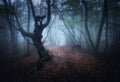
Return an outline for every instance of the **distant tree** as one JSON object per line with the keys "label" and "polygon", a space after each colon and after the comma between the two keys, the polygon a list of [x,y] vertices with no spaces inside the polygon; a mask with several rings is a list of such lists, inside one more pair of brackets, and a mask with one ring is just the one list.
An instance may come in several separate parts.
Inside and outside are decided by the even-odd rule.
{"label": "distant tree", "polygon": [[107,0],[104,0],[103,7],[102,15],[101,22],[100,23],[98,32],[96,42],[96,51],[97,51],[100,44],[101,37],[104,25],[105,21],[106,14],[107,6]]}
{"label": "distant tree", "polygon": [[[28,12],[27,11],[28,15],[27,26],[27,32],[29,32],[30,28],[30,20],[31,16],[30,7],[29,0],[27,0],[27,4]],[[29,42],[28,42],[27,43],[27,53],[30,54],[30,47]],[[27,41],[30,41],[29,40],[29,38],[27,38]]]}
{"label": "distant tree", "polygon": [[17,31],[16,30],[12,28],[12,24],[16,23],[14,21],[13,15],[12,17],[13,13],[9,8],[9,6],[6,0],[1,0],[5,3],[3,5],[2,3],[0,10],[1,10],[0,13],[1,16],[6,19],[6,22],[8,22],[9,32],[10,30],[10,34],[11,40],[10,38],[11,46],[12,46],[11,51],[13,53],[10,53],[14,56],[16,54],[18,50],[18,45],[17,47],[18,42]]}
{"label": "distant tree", "polygon": [[[107,24],[107,0],[102,1],[102,0],[97,1],[89,0],[85,1],[87,0],[74,0],[76,1],[70,0],[66,0],[68,1],[63,1],[62,6],[64,8],[60,9],[62,8],[59,9],[63,11],[61,12],[66,12],[68,16],[68,12],[69,12],[69,16],[72,16],[69,18],[72,18],[71,21],[72,19],[72,23],[74,22],[74,21],[73,21],[73,16],[77,16],[82,18],[80,19],[79,20],[83,21],[84,25],[83,23],[86,33],[87,39],[90,44],[91,48],[96,52],[98,52],[98,49],[100,45],[102,35],[104,24],[105,26],[105,19]],[[107,42],[108,44],[107,39],[108,38],[107,35],[108,37],[107,33],[108,35],[107,31],[108,31],[106,26],[106,48],[107,46]],[[75,24],[73,24],[73,25],[72,27],[68,27],[68,31],[69,29],[72,30],[71,28],[74,27],[74,29],[76,24],[77,24],[77,21],[76,19]],[[92,32],[91,28],[92,29],[93,28],[97,30],[96,32]],[[70,26],[71,22],[70,24],[66,24],[69,26]],[[71,34],[73,33],[72,31]],[[73,37],[75,37],[74,35]]]}
{"label": "distant tree", "polygon": [[91,38],[90,32],[88,28],[88,3],[84,0],[82,0],[82,3],[84,7],[84,12],[86,13],[84,13],[85,25],[84,23],[85,27],[86,33],[88,37],[88,39],[92,47],[92,50],[93,48],[96,52],[94,44]]}

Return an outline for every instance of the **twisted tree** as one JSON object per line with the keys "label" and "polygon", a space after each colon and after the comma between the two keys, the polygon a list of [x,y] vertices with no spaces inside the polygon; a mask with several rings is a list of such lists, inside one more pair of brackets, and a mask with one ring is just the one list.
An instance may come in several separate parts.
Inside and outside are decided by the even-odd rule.
{"label": "twisted tree", "polygon": [[[42,67],[42,66],[45,61],[49,61],[51,58],[51,57],[44,48],[43,45],[42,40],[41,42],[42,37],[42,33],[43,29],[47,27],[50,21],[51,17],[51,8],[54,3],[54,0],[53,1],[49,0],[46,0],[47,8],[47,12],[46,14],[42,16],[38,15],[36,15],[34,7],[32,0],[27,0],[27,4],[28,3],[30,7],[29,6],[29,11],[31,11],[33,19],[34,19],[34,32],[32,33],[25,31],[22,27],[18,18],[17,13],[16,15],[16,10],[14,4],[10,1],[12,0],[3,0],[4,4],[4,6],[10,10],[14,13],[13,16],[15,18],[17,25],[18,23],[18,28],[16,28],[14,24],[11,24],[13,28],[19,31],[20,33],[21,31],[22,36],[25,37],[30,38],[33,42],[33,44],[37,50],[37,51],[39,55],[39,59],[37,67],[38,69]],[[48,20],[43,24],[43,20],[46,19]],[[8,19],[7,19],[7,20],[11,21]]]}

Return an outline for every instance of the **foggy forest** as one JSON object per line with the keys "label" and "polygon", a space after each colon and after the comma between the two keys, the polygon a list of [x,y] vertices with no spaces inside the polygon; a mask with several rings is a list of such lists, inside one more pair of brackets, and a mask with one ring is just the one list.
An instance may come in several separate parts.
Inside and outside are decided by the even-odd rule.
{"label": "foggy forest", "polygon": [[0,82],[120,82],[120,0],[0,0]]}

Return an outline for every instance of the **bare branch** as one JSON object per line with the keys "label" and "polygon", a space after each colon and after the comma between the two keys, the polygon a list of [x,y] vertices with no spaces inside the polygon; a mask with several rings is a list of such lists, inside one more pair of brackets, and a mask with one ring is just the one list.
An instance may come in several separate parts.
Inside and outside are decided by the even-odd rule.
{"label": "bare branch", "polygon": [[27,28],[29,28],[30,24],[30,9],[29,0],[27,0],[27,4],[28,10],[28,21]]}
{"label": "bare branch", "polygon": [[72,40],[76,40],[74,36],[70,30],[69,26],[67,25],[63,16],[61,12],[57,6],[55,6],[58,12],[57,15],[58,13],[58,15],[62,20],[68,32],[70,33]]}
{"label": "bare branch", "polygon": [[53,6],[55,4],[55,0],[53,0],[52,4],[49,6]]}
{"label": "bare branch", "polygon": [[30,1],[31,9],[34,21],[36,22],[35,16],[36,17],[34,8],[32,0],[27,0]]}
{"label": "bare branch", "polygon": [[[15,25],[10,22],[10,19],[8,14],[6,13],[4,14],[3,15],[3,16],[6,20],[8,23],[9,24],[16,30],[17,30],[19,29],[15,27]],[[2,0],[4,4],[3,6],[7,9],[10,8],[12,11],[12,4],[10,0],[7,0],[9,1],[9,5],[8,3],[6,0]],[[2,14],[2,13],[1,12],[1,14]]]}
{"label": "bare branch", "polygon": [[15,13],[15,18],[19,28],[18,30],[20,31],[23,36],[27,37],[31,37],[32,39],[33,35],[33,34],[25,31],[21,26],[21,25],[16,14]]}
{"label": "bare branch", "polygon": [[49,24],[51,17],[51,7],[50,0],[46,0],[46,3],[48,7],[47,16],[47,21],[44,25],[43,23],[43,27],[49,26],[47,25]]}
{"label": "bare branch", "polygon": [[26,42],[31,45],[35,45],[28,40],[30,39],[27,39],[27,38],[23,36]]}
{"label": "bare branch", "polygon": [[56,15],[51,25],[49,26],[47,27],[49,27],[47,32],[47,36],[45,38],[42,42],[43,44],[45,42],[49,34],[51,28],[50,27],[52,26],[56,19]]}

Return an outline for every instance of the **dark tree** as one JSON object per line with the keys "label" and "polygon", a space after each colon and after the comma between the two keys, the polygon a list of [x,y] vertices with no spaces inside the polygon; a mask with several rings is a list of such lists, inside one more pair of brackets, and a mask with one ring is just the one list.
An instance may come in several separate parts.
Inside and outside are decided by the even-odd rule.
{"label": "dark tree", "polygon": [[17,52],[18,51],[17,47],[18,41],[17,32],[13,27],[12,29],[12,24],[16,23],[15,22],[13,16],[12,17],[13,12],[11,11],[12,9],[11,10],[12,6],[10,9],[9,5],[11,4],[10,1],[11,0],[6,1],[8,0],[2,0],[4,4],[3,6],[2,4],[3,9],[2,9],[0,14],[6,19],[6,22],[8,22],[8,25],[10,33],[10,37],[11,41],[10,39],[11,45],[11,54],[14,56]]}
{"label": "dark tree", "polygon": [[[34,21],[34,32],[32,33],[25,31],[22,27],[18,18],[17,14],[17,10],[15,8],[14,4],[12,4],[10,0],[3,0],[3,1],[5,5],[5,7],[9,8],[14,13],[13,15],[17,23],[19,28],[16,28],[15,25],[10,23],[10,19],[7,19],[9,24],[11,24],[13,28],[19,31],[20,33],[21,31],[22,36],[25,37],[32,39],[33,43],[33,44],[37,50],[38,54],[39,54],[39,58],[38,65],[37,64],[38,69],[41,68],[44,62],[50,60],[51,58],[51,57],[44,48],[43,45],[42,40],[41,42],[42,36],[42,32],[45,27],[47,27],[50,21],[51,17],[51,6],[53,5],[54,1],[53,2],[52,4],[52,1],[50,0],[46,0],[46,2],[48,9],[47,7],[47,11],[46,15],[40,16],[41,15],[36,15],[34,7],[32,0],[28,0],[29,9],[28,10],[28,14],[30,14],[30,10],[31,11]],[[43,24],[43,22],[45,18],[47,19],[46,23]]]}
{"label": "dark tree", "polygon": [[[47,61],[51,58],[45,49],[44,49],[42,41],[41,42],[42,36],[42,32],[45,27],[47,27],[50,21],[51,17],[51,7],[52,5],[50,0],[46,0],[46,3],[48,7],[47,12],[47,16],[45,14],[44,16],[36,15],[35,12],[32,0],[30,0],[30,3],[29,1],[31,8],[32,13],[34,20],[34,24],[35,22],[34,27],[34,33],[29,33],[24,31],[20,25],[20,24],[18,20],[17,16],[15,16],[19,25],[19,30],[22,34],[24,37],[28,37],[31,38],[35,47],[36,48],[39,55],[39,59],[38,68],[41,68],[43,63],[43,62]],[[47,20],[46,23],[43,24],[43,20],[47,17]]]}

